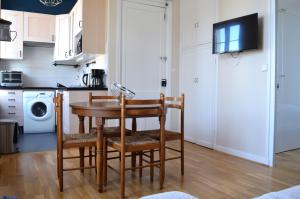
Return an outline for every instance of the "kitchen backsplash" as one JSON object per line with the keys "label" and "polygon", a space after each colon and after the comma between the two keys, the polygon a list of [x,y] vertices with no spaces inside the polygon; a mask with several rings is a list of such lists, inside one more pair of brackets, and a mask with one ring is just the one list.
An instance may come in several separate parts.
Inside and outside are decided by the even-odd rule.
{"label": "kitchen backsplash", "polygon": [[[29,87],[54,87],[58,83],[60,83],[69,86],[73,85],[74,86],[80,85],[82,82],[81,78],[84,73],[89,70],[84,66],[77,68],[72,67],[68,66],[53,66],[53,48],[47,47],[32,47],[24,46],[24,60],[1,60],[0,70],[22,71],[24,75],[24,86]],[[102,61],[104,62],[104,58],[97,58],[97,66],[90,66],[91,69],[97,67],[103,68],[104,63],[98,63]]]}

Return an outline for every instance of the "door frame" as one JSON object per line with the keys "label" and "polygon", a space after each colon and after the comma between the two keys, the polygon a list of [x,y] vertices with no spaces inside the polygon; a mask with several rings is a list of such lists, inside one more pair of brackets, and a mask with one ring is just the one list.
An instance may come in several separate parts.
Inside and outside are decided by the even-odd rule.
{"label": "door frame", "polygon": [[276,59],[277,59],[276,51],[277,45],[276,46],[277,41],[276,36],[277,38],[277,7],[278,1],[276,0],[268,0],[269,10],[268,20],[269,26],[269,37],[270,37],[268,42],[269,44],[269,49],[270,49],[268,57],[269,61],[268,82],[268,105],[269,103],[267,119],[268,117],[268,127],[267,125],[268,139],[267,147],[268,155],[268,166],[273,167],[275,164],[275,147],[274,149],[275,143],[275,120],[276,114],[275,116],[276,110],[276,73],[277,63]]}
{"label": "door frame", "polygon": [[171,76],[172,56],[173,36],[172,32],[173,26],[172,27],[173,19],[173,15],[172,13],[173,9],[173,5],[172,1],[168,0],[117,0],[117,22],[116,27],[117,25],[116,32],[117,30],[116,41],[117,39],[116,46],[116,65],[118,66],[116,70],[116,80],[121,83],[122,77],[122,41],[123,43],[122,36],[122,22],[123,18],[122,17],[123,12],[122,14],[123,1],[126,1],[136,3],[143,4],[160,7],[167,2],[168,4],[167,8],[165,9],[167,10],[166,15],[167,13],[166,22],[166,55],[168,59],[167,58],[166,65],[166,76],[168,83],[169,86],[166,87],[165,92],[166,95],[170,96],[171,94],[172,81]]}

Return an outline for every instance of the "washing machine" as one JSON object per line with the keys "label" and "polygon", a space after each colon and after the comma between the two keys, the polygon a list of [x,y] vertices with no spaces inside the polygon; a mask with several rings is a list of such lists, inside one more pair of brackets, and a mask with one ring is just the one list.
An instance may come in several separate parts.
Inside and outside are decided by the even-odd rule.
{"label": "washing machine", "polygon": [[53,99],[55,94],[54,91],[24,91],[23,96],[23,101],[24,123],[24,133],[51,133],[55,132],[55,109]]}

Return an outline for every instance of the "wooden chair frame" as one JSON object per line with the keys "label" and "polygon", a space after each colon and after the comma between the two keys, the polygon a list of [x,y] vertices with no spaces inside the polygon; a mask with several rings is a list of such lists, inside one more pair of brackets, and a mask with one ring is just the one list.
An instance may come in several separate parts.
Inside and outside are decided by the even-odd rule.
{"label": "wooden chair frame", "polygon": [[[165,141],[164,130],[165,124],[164,101],[164,96],[162,93],[160,99],[156,100],[126,100],[124,95],[121,98],[121,130],[120,147],[113,144],[108,141],[104,141],[104,150],[107,150],[108,145],[109,146],[121,152],[120,169],[120,174],[121,198],[125,198],[125,171],[145,168],[146,167],[150,167],[152,171],[155,166],[159,167],[160,171],[160,187],[162,190],[165,176]],[[160,122],[160,138],[158,146],[149,144],[145,144],[131,147],[132,148],[126,147],[125,143],[128,138],[125,133],[126,118],[139,118],[142,117],[158,117]],[[156,162],[151,162],[147,165],[141,165],[141,161],[139,166],[132,166],[129,168],[125,168],[126,153],[138,153],[142,155],[144,150],[149,150],[153,151],[157,148],[160,152],[160,161]],[[136,122],[137,121],[133,120],[133,129],[136,129]],[[135,108],[138,106],[149,106],[149,108]],[[111,168],[107,163],[107,159],[105,159],[105,167]],[[151,107],[151,105],[159,105],[159,109]],[[152,175],[151,179],[153,179],[153,171]]]}
{"label": "wooden chair frame", "polygon": [[[96,167],[94,166],[85,167],[82,163],[83,158],[88,157],[90,157],[83,154],[82,153],[82,149],[84,149],[84,147],[96,147],[96,135],[95,137],[95,141],[85,142],[84,141],[76,143],[70,144],[66,144],[64,143],[63,132],[63,94],[59,93],[58,93],[56,97],[54,98],[56,114],[57,124],[57,173],[59,182],[59,186],[61,193],[63,190],[63,172],[65,171],[69,171],[80,170],[81,172],[85,169],[92,169]],[[81,167],[64,169],[63,164],[63,160],[67,160],[69,159],[80,159],[80,166]],[[72,148],[79,148],[79,151],[80,155],[78,156],[63,157],[63,150],[65,149],[69,149]],[[79,130],[79,132],[84,132],[83,126],[82,129]],[[84,138],[84,134],[81,134],[83,138]]]}
{"label": "wooden chair frame", "polygon": [[[175,148],[170,146],[166,146],[165,148],[172,151],[176,152],[180,154],[179,156],[171,157],[166,157],[165,160],[166,161],[174,160],[179,159],[181,160],[181,174],[183,177],[184,173],[184,109],[185,97],[183,93],[180,97],[166,97],[165,100],[165,107],[167,108],[180,110],[180,132],[177,133],[181,136],[170,140],[166,137],[166,142],[170,141],[179,140],[180,140],[180,149]],[[153,156],[153,151],[147,151],[143,153],[143,156],[148,158],[149,159],[145,159],[141,157],[140,156],[140,160],[142,158],[144,162],[149,162],[154,161],[155,163],[155,160],[153,160],[154,154]],[[143,171],[140,171],[140,175],[142,175],[141,172]]]}

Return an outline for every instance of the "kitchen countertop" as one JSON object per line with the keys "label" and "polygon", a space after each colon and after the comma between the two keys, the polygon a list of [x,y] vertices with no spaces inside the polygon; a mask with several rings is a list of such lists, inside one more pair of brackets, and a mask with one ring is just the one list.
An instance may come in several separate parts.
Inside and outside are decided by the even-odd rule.
{"label": "kitchen countertop", "polygon": [[1,89],[4,90],[60,90],[73,91],[77,91],[94,90],[106,91],[109,89],[105,88],[91,87],[0,87],[0,91]]}

